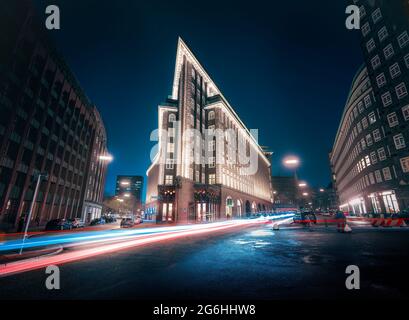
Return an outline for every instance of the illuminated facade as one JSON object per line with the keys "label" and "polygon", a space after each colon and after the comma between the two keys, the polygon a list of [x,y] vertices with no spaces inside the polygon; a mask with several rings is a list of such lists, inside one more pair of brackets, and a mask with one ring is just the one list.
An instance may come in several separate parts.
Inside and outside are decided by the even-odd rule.
{"label": "illuminated facade", "polygon": [[392,213],[409,208],[409,98],[407,90],[409,83],[409,27],[408,23],[409,6],[407,1],[378,1],[356,0],[353,2],[360,7],[361,16],[362,49],[365,60],[365,67],[361,68],[353,82],[330,158],[333,174],[333,179],[342,209],[359,214],[370,212],[379,213],[383,212]]}
{"label": "illuminated facade", "polygon": [[[158,108],[159,118],[159,129],[167,131],[167,138],[159,134],[159,151],[147,172],[148,180],[146,207],[148,213],[156,213],[157,221],[178,222],[194,222],[211,221],[242,216],[256,212],[270,210],[272,206],[271,169],[269,154],[262,149],[184,42],[179,38],[172,96]],[[227,129],[232,134],[232,142],[229,137],[205,139],[205,133],[226,132]],[[256,155],[252,159],[252,164],[257,168],[254,172],[246,171],[247,165],[236,160],[252,156]],[[186,138],[187,133],[194,130],[198,135]]]}

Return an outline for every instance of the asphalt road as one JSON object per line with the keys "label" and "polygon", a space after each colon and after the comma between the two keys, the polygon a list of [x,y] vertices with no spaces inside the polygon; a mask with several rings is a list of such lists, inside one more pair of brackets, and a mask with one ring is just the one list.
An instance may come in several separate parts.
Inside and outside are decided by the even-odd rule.
{"label": "asphalt road", "polygon": [[[409,288],[407,284],[409,265],[409,228],[354,228],[353,234],[341,234],[336,232],[334,227],[319,226],[311,229],[291,227],[275,231],[269,226],[263,225],[167,241],[125,251],[96,257],[60,266],[61,274],[61,290],[48,291],[45,286],[46,275],[44,269],[20,274],[0,279],[0,299],[202,299],[264,299],[359,298],[409,298]],[[360,269],[361,289],[350,291],[345,288],[345,270],[348,265],[357,265]]]}

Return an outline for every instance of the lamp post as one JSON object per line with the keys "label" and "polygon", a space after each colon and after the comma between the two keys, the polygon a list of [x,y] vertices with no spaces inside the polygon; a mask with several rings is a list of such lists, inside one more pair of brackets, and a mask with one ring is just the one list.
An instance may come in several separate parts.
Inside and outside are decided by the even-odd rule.
{"label": "lamp post", "polygon": [[283,163],[285,167],[293,170],[294,178],[294,182],[296,190],[295,199],[296,204],[300,203],[299,202],[299,194],[297,186],[298,186],[297,168],[298,168],[300,164],[300,160],[298,157],[294,156],[288,156],[283,159]]}
{"label": "lamp post", "polygon": [[24,234],[22,242],[22,246],[21,246],[19,254],[21,255],[23,251],[24,246],[28,231],[29,226],[33,212],[34,207],[37,197],[39,188],[41,181],[42,178],[46,179],[48,176],[48,174],[46,173],[39,173],[37,177],[37,180],[35,189],[32,202],[31,204],[29,213],[28,218],[25,225]]}

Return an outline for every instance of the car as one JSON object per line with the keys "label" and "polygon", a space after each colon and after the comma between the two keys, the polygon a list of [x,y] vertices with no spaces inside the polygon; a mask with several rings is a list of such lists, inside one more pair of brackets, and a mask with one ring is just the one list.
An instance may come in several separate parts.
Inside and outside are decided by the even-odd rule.
{"label": "car", "polygon": [[317,223],[317,219],[315,213],[310,211],[306,211],[304,212],[297,212],[294,217],[294,219],[293,217],[294,223],[299,223],[304,225],[308,225],[312,223],[316,224]]}
{"label": "car", "polygon": [[57,230],[70,230],[74,227],[73,226],[72,222],[66,219],[55,219],[47,222],[45,229],[46,231]]}
{"label": "car", "polygon": [[72,218],[74,219],[69,219],[69,220],[72,224],[74,229],[75,228],[81,228],[85,227],[85,225],[84,221],[83,221],[79,218]]}
{"label": "car", "polygon": [[135,225],[135,221],[133,219],[129,218],[123,218],[120,224],[121,229],[122,228],[130,228],[134,226]]}
{"label": "car", "polygon": [[92,226],[98,225],[102,225],[106,223],[105,219],[101,218],[95,218],[97,219],[93,219],[90,224]]}

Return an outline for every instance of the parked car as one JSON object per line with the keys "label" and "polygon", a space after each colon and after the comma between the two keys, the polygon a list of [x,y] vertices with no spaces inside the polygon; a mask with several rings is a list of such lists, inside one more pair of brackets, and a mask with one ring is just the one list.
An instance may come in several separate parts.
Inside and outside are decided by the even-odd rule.
{"label": "parked car", "polygon": [[72,224],[73,228],[81,228],[85,227],[85,225],[84,221],[83,221],[79,218],[75,218],[73,219],[69,219],[69,220]]}
{"label": "parked car", "polygon": [[98,225],[102,225],[106,223],[105,219],[101,218],[97,218],[93,220],[92,220],[90,224],[92,226]]}
{"label": "parked car", "polygon": [[116,218],[115,218],[111,216],[106,216],[102,218],[104,219],[106,223],[114,223],[116,222]]}
{"label": "parked car", "polygon": [[73,227],[73,225],[71,221],[64,219],[55,219],[47,222],[45,229],[46,231],[57,230],[71,230]]}
{"label": "parked car", "polygon": [[135,221],[133,219],[129,218],[126,218],[122,219],[120,226],[122,228],[130,228],[134,226],[135,225]]}

